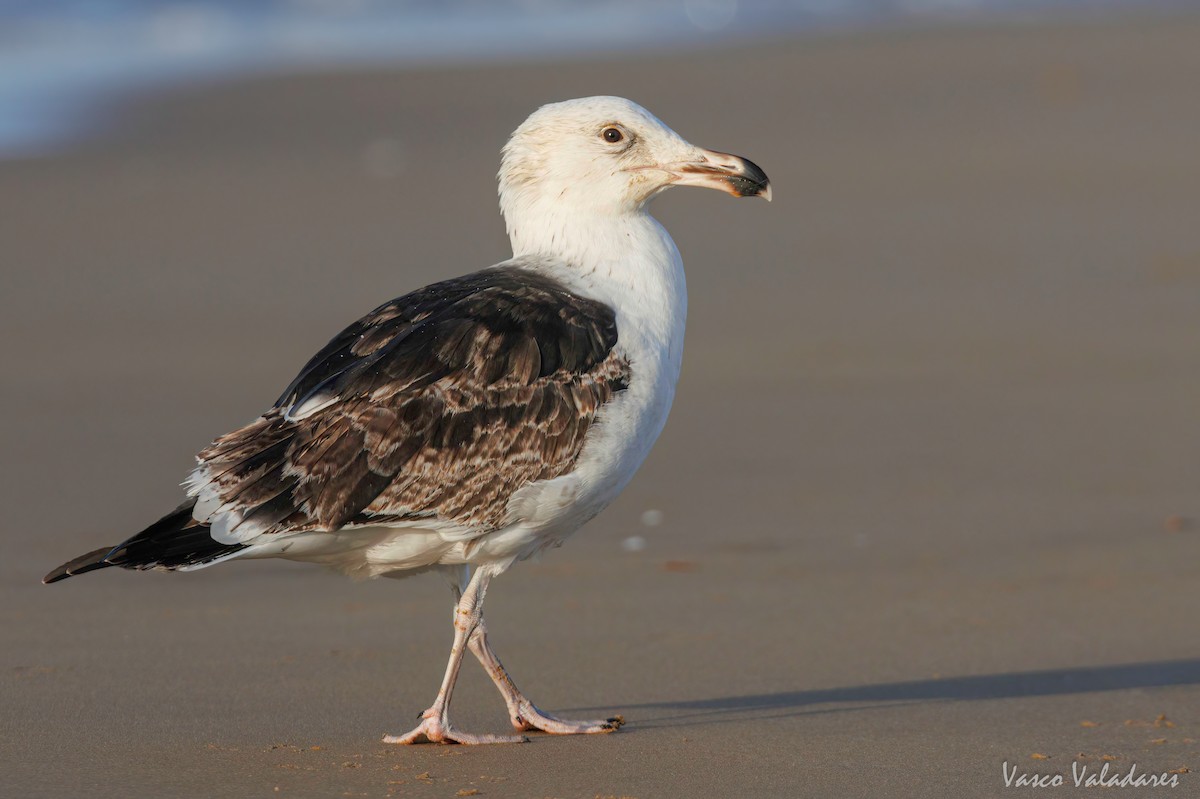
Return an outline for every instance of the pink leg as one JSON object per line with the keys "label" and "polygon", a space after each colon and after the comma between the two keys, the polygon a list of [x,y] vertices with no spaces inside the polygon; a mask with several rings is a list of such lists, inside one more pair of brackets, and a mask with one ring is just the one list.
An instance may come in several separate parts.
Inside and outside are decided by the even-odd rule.
{"label": "pink leg", "polygon": [[505,700],[512,725],[519,731],[538,730],[555,734],[584,734],[613,732],[625,722],[621,716],[601,720],[569,721],[552,716],[541,711],[523,696],[489,645],[485,623],[481,618],[468,639],[468,646],[486,670]]}
{"label": "pink leg", "polygon": [[466,645],[482,620],[481,609],[486,589],[492,574],[488,569],[479,569],[473,576],[455,607],[455,638],[444,679],[434,704],[421,715],[422,721],[416,728],[403,735],[388,735],[383,738],[384,743],[413,744],[427,741],[437,743],[481,744],[523,742],[527,740],[524,736],[478,735],[462,732],[452,727],[448,715],[448,709]]}

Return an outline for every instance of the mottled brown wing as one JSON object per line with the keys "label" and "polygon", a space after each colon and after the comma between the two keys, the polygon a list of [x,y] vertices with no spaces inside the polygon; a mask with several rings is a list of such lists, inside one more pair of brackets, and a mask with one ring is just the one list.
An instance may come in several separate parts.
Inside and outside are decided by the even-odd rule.
{"label": "mottled brown wing", "polygon": [[198,499],[196,515],[220,542],[246,541],[259,534],[307,530],[335,530],[348,524],[429,519],[484,531],[501,524],[509,497],[527,483],[568,473],[600,408],[628,383],[629,365],[612,352],[618,336],[612,309],[572,294],[556,281],[525,269],[496,268],[422,289],[378,308],[334,338],[301,372],[267,414],[249,425],[220,438],[200,453],[188,490]]}

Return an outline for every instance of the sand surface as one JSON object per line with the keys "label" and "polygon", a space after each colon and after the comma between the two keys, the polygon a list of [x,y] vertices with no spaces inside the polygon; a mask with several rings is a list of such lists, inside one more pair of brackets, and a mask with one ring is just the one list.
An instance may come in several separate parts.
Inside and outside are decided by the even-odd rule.
{"label": "sand surface", "polygon": [[[198,89],[121,108],[107,137],[55,158],[0,165],[2,541],[0,794],[13,797],[483,796],[488,797],[968,797],[1005,795],[1001,763],[1068,776],[1073,762],[1152,772],[1190,767],[1171,796],[1200,795],[1200,289],[1200,20],[1175,20],[866,36],[565,64],[290,76]],[[72,555],[122,539],[175,505],[193,451],[266,407],[314,349],[362,312],[415,286],[490,264],[508,253],[493,194],[499,148],[508,132],[541,102],[600,92],[637,98],[693,142],[754,158],[774,180],[774,204],[682,189],[656,202],[688,265],[691,304],[685,368],[671,422],[649,461],[619,502],[564,547],[495,581],[487,608],[494,643],[521,685],[540,706],[569,715],[623,713],[629,723],[619,734],[496,747],[385,747],[379,736],[408,729],[434,696],[449,644],[450,595],[436,577],[357,584],[318,569],[277,562],[234,564],[189,575],[108,571],[44,588],[40,575]],[[453,717],[466,729],[502,731],[503,705],[473,664],[456,694]],[[621,548],[634,535],[647,539],[640,553]]]}

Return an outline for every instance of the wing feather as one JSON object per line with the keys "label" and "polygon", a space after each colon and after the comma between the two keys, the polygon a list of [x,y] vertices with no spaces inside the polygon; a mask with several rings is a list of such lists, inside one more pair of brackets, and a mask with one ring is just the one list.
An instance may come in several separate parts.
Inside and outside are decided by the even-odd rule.
{"label": "wing feather", "polygon": [[379,307],[341,332],[305,365],[267,414],[205,447],[189,480],[189,493],[198,498],[197,521],[212,525],[215,539],[236,544],[261,535],[307,530],[332,531],[351,524],[389,523],[432,518],[461,529],[485,532],[501,525],[510,496],[525,484],[569,472],[601,407],[628,384],[630,365],[615,353],[617,330],[614,312],[603,304],[577,296],[547,277],[512,265],[433,285]]}

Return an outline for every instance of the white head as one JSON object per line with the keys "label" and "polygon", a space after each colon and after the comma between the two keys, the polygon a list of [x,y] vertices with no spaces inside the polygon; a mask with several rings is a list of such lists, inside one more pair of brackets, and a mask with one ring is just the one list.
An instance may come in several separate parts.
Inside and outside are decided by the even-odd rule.
{"label": "white head", "polygon": [[511,235],[527,213],[559,212],[617,216],[640,212],[648,200],[672,185],[695,185],[720,189],[736,196],[762,196],[770,201],[771,187],[763,171],[747,159],[693,146],[635,102],[621,98],[598,96],[543,105],[516,129],[504,148],[499,180],[500,206]]}

